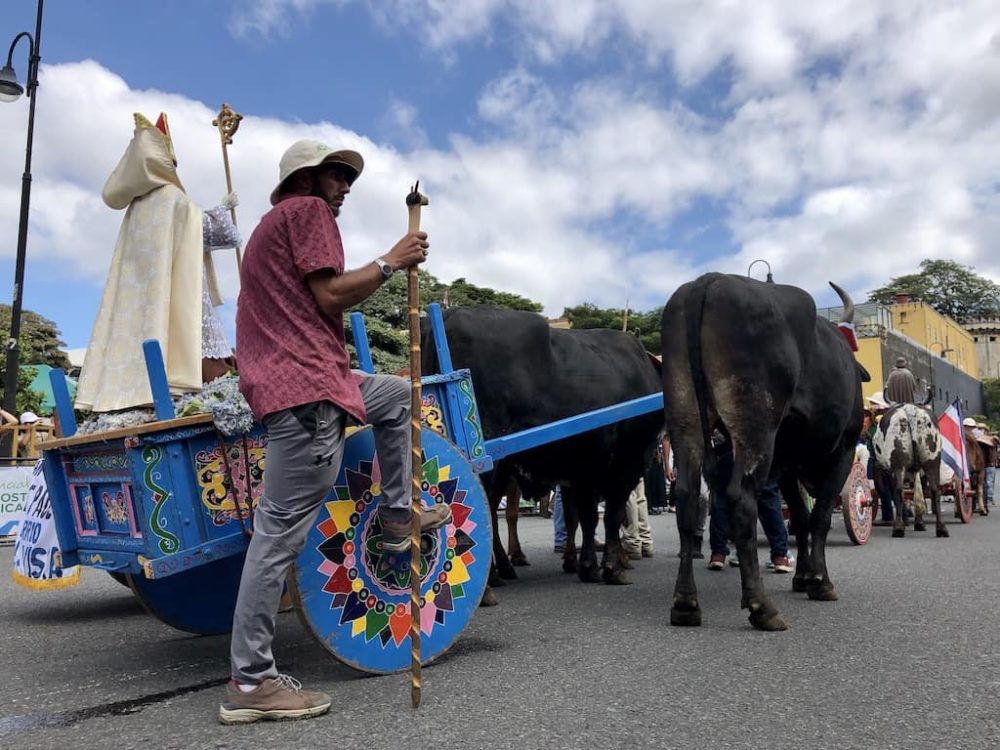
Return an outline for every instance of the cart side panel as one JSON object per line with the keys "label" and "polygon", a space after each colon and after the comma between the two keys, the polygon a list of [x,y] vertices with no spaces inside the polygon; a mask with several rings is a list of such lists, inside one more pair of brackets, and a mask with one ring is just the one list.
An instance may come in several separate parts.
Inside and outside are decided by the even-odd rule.
{"label": "cart side panel", "polygon": [[434,375],[422,378],[422,397],[421,420],[429,428],[452,441],[472,464],[475,474],[492,470],[492,460],[487,451],[472,383],[471,372],[466,368],[439,375]]}
{"label": "cart side panel", "polygon": [[197,511],[196,520],[201,529],[201,540],[206,541],[225,537],[237,532],[250,531],[252,512],[262,495],[267,435],[263,428],[258,428],[245,437],[225,438],[218,434],[191,440],[186,443],[187,454],[186,465],[191,484],[190,489]]}
{"label": "cart side panel", "polygon": [[260,426],[246,437],[222,438],[210,424],[175,428],[165,423],[163,429],[108,442],[94,441],[45,451],[45,469],[65,564],[78,563],[158,579],[243,552],[247,545],[252,511],[262,492],[266,433]]}

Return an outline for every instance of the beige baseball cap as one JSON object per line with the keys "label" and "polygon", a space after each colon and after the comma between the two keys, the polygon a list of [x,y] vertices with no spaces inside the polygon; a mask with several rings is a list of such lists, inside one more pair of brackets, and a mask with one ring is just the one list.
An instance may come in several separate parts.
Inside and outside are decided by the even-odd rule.
{"label": "beige baseball cap", "polygon": [[298,170],[317,166],[321,164],[330,162],[342,164],[354,170],[355,174],[350,180],[351,185],[359,177],[364,167],[364,160],[358,152],[346,149],[335,150],[318,141],[305,139],[295,142],[284,152],[279,163],[279,182],[270,195],[270,204],[275,205],[278,201],[282,186],[288,178]]}

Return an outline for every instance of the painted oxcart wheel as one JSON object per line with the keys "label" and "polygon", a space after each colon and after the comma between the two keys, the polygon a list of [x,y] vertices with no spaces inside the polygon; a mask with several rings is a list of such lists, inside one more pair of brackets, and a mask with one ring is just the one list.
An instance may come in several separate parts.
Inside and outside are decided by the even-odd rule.
{"label": "painted oxcart wheel", "polygon": [[[333,491],[323,505],[288,581],[300,618],[319,643],[338,660],[361,671],[384,674],[402,671],[410,667],[410,551],[394,554],[381,552],[381,531],[377,511],[380,493],[380,474],[372,431],[366,428],[347,438],[342,466]],[[485,492],[470,463],[450,441],[424,426],[422,431],[423,467],[422,501],[425,508],[441,502],[451,505],[453,521],[441,529],[423,535],[421,578],[421,663],[432,661],[447,651],[471,619],[485,589],[490,563],[492,534]]]}
{"label": "painted oxcart wheel", "polygon": [[852,466],[846,482],[840,496],[841,500],[841,508],[844,518],[846,530],[853,543],[857,545],[864,545],[869,539],[872,531],[874,516],[874,504],[868,482],[866,470],[859,462],[855,462]]}
{"label": "painted oxcart wheel", "polygon": [[231,629],[245,555],[244,551],[175,575],[150,580],[140,574],[126,574],[129,587],[149,612],[168,625],[183,631],[203,635],[228,633]]}
{"label": "painted oxcart wheel", "polygon": [[965,491],[964,483],[956,477],[952,481],[955,492],[956,514],[960,519],[963,524],[970,524],[973,516],[973,493]]}

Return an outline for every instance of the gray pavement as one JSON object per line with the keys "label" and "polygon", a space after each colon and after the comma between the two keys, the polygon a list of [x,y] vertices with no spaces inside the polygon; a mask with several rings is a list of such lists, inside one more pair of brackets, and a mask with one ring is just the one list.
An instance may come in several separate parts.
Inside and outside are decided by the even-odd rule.
{"label": "gray pavement", "polygon": [[[668,626],[670,595],[677,566],[674,516],[652,516],[657,556],[636,563],[631,586],[586,585],[561,572],[559,558],[552,553],[551,522],[537,517],[522,518],[523,544],[532,564],[517,581],[498,591],[501,606],[479,611],[452,651],[424,672],[423,706],[410,709],[408,676],[363,677],[332,661],[307,635],[293,613],[280,616],[276,653],[281,669],[336,696],[330,714],[310,721],[223,727],[215,719],[227,672],[227,637],[188,637],[147,616],[128,591],[103,573],[87,568],[81,585],[61,592],[31,592],[0,577],[0,748],[409,748],[682,748],[780,750],[796,748],[963,749],[998,747],[999,656],[992,640],[1000,625],[1000,577],[996,576],[998,517],[976,518],[969,527],[950,522],[951,539],[936,539],[931,531],[894,541],[881,526],[866,547],[852,547],[836,515],[828,556],[841,601],[818,604],[790,591],[790,577],[765,572],[765,580],[792,629],[770,635],[753,631],[739,607],[738,571],[709,572],[699,560],[696,569],[704,620],[701,629],[679,629]],[[11,548],[0,549],[0,569],[10,570]]]}

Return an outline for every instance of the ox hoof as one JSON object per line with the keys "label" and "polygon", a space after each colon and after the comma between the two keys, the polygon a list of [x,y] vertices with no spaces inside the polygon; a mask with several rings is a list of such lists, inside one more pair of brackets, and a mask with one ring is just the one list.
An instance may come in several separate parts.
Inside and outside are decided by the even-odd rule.
{"label": "ox hoof", "polygon": [[578,568],[578,564],[576,558],[564,558],[562,566],[563,571],[567,573],[573,573],[577,572]]}
{"label": "ox hoof", "polygon": [[492,590],[492,588],[488,586],[484,591],[480,602],[480,606],[485,607],[492,607],[497,606],[499,602]]}
{"label": "ox hoof", "polygon": [[508,580],[516,580],[518,576],[512,565],[498,568],[498,574],[500,578]]}
{"label": "ox hoof", "polygon": [[490,587],[497,588],[507,586],[506,582],[495,570],[491,570],[488,577],[488,584]]}
{"label": "ox hoof", "polygon": [[762,611],[760,612],[751,612],[748,619],[753,628],[761,631],[770,632],[778,632],[788,630],[788,625],[778,612],[770,612]]}
{"label": "ox hoof", "polygon": [[832,584],[829,583],[818,582],[809,586],[807,593],[809,599],[816,601],[837,601],[839,598]]}
{"label": "ox hoof", "polygon": [[936,529],[936,536],[940,538],[941,537],[950,537],[950,533],[949,533],[948,529],[943,526],[938,526]]}
{"label": "ox hoof", "polygon": [[808,587],[807,583],[805,579],[800,577],[793,577],[792,582],[792,589],[794,592],[803,593],[807,591]]}
{"label": "ox hoof", "polygon": [[517,567],[521,567],[530,566],[530,563],[522,552],[518,552],[511,556],[510,557],[510,561],[512,566]]}
{"label": "ox hoof", "polygon": [[913,531],[925,531],[926,529],[925,523],[922,521],[914,522]]}
{"label": "ox hoof", "polygon": [[580,580],[585,583],[597,583],[601,582],[601,576],[596,566],[597,565],[581,565],[578,570],[577,573]]}
{"label": "ox hoof", "polygon": [[897,538],[905,538],[905,529],[901,528],[894,528],[892,532],[892,537]]}
{"label": "ox hoof", "polygon": [[602,572],[602,577],[605,584],[614,585],[629,585],[632,583],[623,569],[604,568]]}
{"label": "ox hoof", "polygon": [[670,616],[670,624],[673,626],[686,627],[699,627],[702,623],[701,611],[696,600],[691,601],[680,601],[676,602],[671,609]]}

